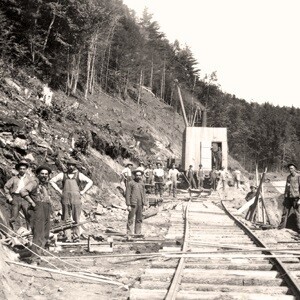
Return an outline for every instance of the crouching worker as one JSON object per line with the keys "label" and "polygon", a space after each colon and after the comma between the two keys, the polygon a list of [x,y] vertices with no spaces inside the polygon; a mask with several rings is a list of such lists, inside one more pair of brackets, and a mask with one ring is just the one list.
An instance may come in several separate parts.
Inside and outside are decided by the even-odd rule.
{"label": "crouching worker", "polygon": [[[126,191],[126,201],[127,209],[129,212],[128,216],[127,229],[127,235],[136,234],[141,234],[141,229],[143,217],[142,212],[143,212],[143,208],[146,203],[145,191],[145,187],[143,181],[143,176],[144,172],[140,170],[136,170],[131,173],[134,175],[134,180],[129,182]],[[133,227],[134,220],[135,218],[135,224]]]}
{"label": "crouching worker", "polygon": [[49,188],[50,188],[49,181],[49,176],[51,173],[51,169],[47,166],[44,165],[37,168],[36,172],[37,178],[33,181],[29,182],[22,190],[21,188],[20,194],[30,205],[29,209],[33,209],[32,220],[32,225],[33,237],[31,250],[37,254],[37,255],[41,255],[43,251],[49,238],[50,230],[50,216],[52,211]]}

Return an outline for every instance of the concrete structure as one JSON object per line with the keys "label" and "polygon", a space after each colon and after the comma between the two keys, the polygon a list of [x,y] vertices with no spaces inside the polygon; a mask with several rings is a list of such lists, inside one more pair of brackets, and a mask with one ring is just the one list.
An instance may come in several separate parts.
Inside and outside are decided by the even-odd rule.
{"label": "concrete structure", "polygon": [[[189,165],[193,165],[194,170],[198,169],[199,164],[203,164],[203,171],[211,170],[213,166],[217,164],[217,169],[220,169],[220,167],[225,167],[227,170],[228,164],[228,159],[227,128],[198,127],[186,127],[186,128],[183,134],[182,161],[182,168],[186,171],[189,167]],[[216,162],[216,153],[217,149],[220,158],[220,162]]]}

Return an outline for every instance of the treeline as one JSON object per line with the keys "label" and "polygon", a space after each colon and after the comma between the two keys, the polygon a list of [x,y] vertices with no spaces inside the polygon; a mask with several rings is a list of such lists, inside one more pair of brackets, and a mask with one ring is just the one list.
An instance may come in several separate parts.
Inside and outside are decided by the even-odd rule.
{"label": "treeline", "polygon": [[0,50],[1,74],[15,66],[25,68],[27,72],[40,78],[54,88],[61,89],[68,94],[76,95],[80,91],[86,99],[95,92],[96,86],[106,92],[125,99],[129,96],[139,102],[141,85],[146,86],[158,97],[178,110],[180,109],[174,84],[176,78],[183,89],[187,113],[190,120],[198,104],[208,108],[208,126],[217,126],[228,127],[229,139],[229,148],[231,155],[239,160],[250,171],[257,161],[260,165],[279,170],[290,160],[300,164],[300,110],[293,108],[280,108],[267,104],[263,105],[251,104],[222,92],[216,83],[216,77],[214,73],[201,80],[197,66],[197,62],[188,46],[182,47],[177,40],[171,44],[160,30],[159,25],[146,10],[140,20],[119,0],[2,0],[0,4]]}

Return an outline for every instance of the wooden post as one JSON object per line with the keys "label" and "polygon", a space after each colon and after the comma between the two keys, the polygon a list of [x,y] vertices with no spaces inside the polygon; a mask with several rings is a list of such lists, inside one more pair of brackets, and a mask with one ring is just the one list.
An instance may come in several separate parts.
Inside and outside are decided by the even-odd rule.
{"label": "wooden post", "polygon": [[256,212],[257,210],[257,206],[259,198],[261,191],[261,189],[265,175],[267,171],[267,168],[265,168],[265,170],[262,175],[261,178],[259,186],[257,190],[255,200],[253,206],[253,207],[250,212],[249,220],[252,222],[254,221]]}
{"label": "wooden post", "polygon": [[177,88],[180,102],[182,111],[185,124],[186,127],[190,126],[189,125],[186,114],[184,105],[183,100],[181,93],[181,91],[179,86],[177,83]]}
{"label": "wooden post", "polygon": [[139,106],[140,103],[141,96],[142,86],[143,71],[143,70],[141,70],[140,76],[139,87],[138,94],[138,98],[137,102]]}

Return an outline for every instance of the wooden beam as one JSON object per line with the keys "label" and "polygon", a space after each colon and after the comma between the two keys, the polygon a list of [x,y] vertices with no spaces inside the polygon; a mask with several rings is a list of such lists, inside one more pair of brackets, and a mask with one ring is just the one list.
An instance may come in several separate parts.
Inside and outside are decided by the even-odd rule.
{"label": "wooden beam", "polygon": [[181,108],[185,124],[186,127],[190,126],[189,125],[187,118],[185,109],[182,96],[181,93],[181,91],[179,86],[177,83],[177,88],[180,102],[181,106]]}

